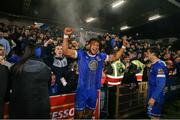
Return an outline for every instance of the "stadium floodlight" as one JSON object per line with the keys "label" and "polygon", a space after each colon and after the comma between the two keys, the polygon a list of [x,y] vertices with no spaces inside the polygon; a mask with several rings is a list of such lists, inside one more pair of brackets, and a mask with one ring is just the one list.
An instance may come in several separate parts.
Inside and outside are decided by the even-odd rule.
{"label": "stadium floodlight", "polygon": [[154,15],[148,18],[149,21],[155,20],[161,18],[162,16],[161,17],[158,13],[157,15]]}
{"label": "stadium floodlight", "polygon": [[123,26],[119,29],[121,30],[125,30],[130,28],[130,27],[126,25],[127,26]]}
{"label": "stadium floodlight", "polygon": [[178,7],[180,7],[180,1],[178,0],[168,0],[169,2]]}
{"label": "stadium floodlight", "polygon": [[88,23],[93,21],[97,19],[93,17],[90,17],[86,19],[87,24]]}
{"label": "stadium floodlight", "polygon": [[115,8],[120,6],[126,1],[124,0],[119,0],[113,3],[112,4],[112,8]]}

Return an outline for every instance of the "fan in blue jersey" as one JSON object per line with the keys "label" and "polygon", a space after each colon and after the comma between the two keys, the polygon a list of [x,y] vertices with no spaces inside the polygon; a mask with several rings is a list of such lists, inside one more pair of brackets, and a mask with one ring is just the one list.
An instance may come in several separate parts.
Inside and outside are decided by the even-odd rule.
{"label": "fan in blue jersey", "polygon": [[168,73],[167,68],[164,62],[158,58],[159,54],[159,49],[156,48],[156,47],[152,47],[148,49],[147,54],[148,58],[152,63],[152,64],[148,78],[148,103],[147,112],[148,116],[152,119],[159,119],[161,115],[161,112],[162,106],[164,102],[164,90],[166,82],[167,76],[168,78]]}
{"label": "fan in blue jersey", "polygon": [[75,117],[76,119],[87,118],[92,118],[93,112],[95,110],[96,106],[97,95],[97,91],[100,87],[100,83],[102,75],[103,62],[106,61],[114,61],[118,59],[123,54],[125,47],[128,43],[125,39],[123,42],[123,46],[116,54],[112,55],[108,55],[104,53],[100,53],[99,50],[99,45],[100,45],[98,40],[94,38],[89,41],[89,48],[87,51],[83,50],[73,50],[68,48],[68,45],[69,35],[71,35],[73,31],[71,28],[65,28],[64,32],[63,49],[63,53],[68,56],[73,58],[77,58],[78,60],[78,67],[79,75],[77,88],[76,92],[75,103]]}

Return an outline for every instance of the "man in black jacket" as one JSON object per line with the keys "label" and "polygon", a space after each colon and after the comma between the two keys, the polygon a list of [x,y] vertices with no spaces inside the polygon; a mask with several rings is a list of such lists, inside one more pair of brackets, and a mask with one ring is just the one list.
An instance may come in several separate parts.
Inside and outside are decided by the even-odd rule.
{"label": "man in black jacket", "polygon": [[51,75],[51,73],[47,65],[40,60],[35,53],[36,46],[33,42],[26,46],[24,54],[20,62],[19,62],[12,66],[11,71],[11,79],[10,77],[11,83],[12,88],[11,86],[12,91],[10,95],[9,108],[9,118],[12,119],[41,119],[49,119],[50,117],[50,105],[48,89],[50,81]]}

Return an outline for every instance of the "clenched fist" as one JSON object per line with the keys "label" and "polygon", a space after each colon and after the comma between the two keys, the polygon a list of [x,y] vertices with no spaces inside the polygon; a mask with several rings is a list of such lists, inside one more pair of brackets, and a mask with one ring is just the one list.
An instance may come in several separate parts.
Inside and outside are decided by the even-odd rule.
{"label": "clenched fist", "polygon": [[73,29],[71,28],[65,28],[64,30],[64,34],[67,35],[71,35],[73,33]]}
{"label": "clenched fist", "polygon": [[123,45],[126,46],[130,43],[127,41],[127,36],[123,36],[122,39],[123,41]]}
{"label": "clenched fist", "polygon": [[126,46],[130,43],[126,40],[123,40],[123,45]]}

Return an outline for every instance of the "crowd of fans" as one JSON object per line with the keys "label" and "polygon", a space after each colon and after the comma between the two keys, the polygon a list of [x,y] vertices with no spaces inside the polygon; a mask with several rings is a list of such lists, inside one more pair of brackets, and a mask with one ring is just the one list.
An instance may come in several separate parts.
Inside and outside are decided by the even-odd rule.
{"label": "crowd of fans", "polygon": [[[7,94],[6,100],[12,100],[12,111],[16,107],[13,102],[16,102],[21,98],[15,97],[22,94],[23,92],[16,94],[16,90],[26,91],[27,93],[31,92],[28,97],[32,97],[40,94],[36,94],[38,93],[48,92],[50,96],[72,92],[76,90],[77,81],[78,77],[78,67],[75,59],[71,59],[63,55],[62,46],[63,38],[63,34],[62,30],[54,27],[50,27],[49,29],[45,30],[37,28],[33,26],[29,27],[24,26],[20,27],[16,25],[7,25],[3,23],[0,23],[0,65],[6,66],[9,70],[9,74],[10,80],[8,83],[7,89],[11,92],[10,99],[8,93]],[[149,72],[151,63],[146,58],[146,51],[148,47],[152,46],[156,46],[159,50],[160,54],[160,58],[165,61],[169,70],[169,76],[179,75],[180,65],[180,50],[176,49],[173,49],[173,46],[168,44],[163,46],[155,41],[151,44],[143,40],[139,40],[129,39],[125,36],[123,36],[112,34],[106,33],[102,36],[97,36],[101,43],[100,47],[100,51],[109,54],[116,52],[122,45],[122,40],[127,38],[130,43],[120,60],[125,66],[125,71],[129,67],[132,60],[138,60],[144,64],[143,79],[145,81],[147,81],[147,73]],[[88,49],[88,43],[84,46],[80,46],[80,44],[76,38],[71,38],[69,47],[73,49]],[[105,67],[103,75],[110,74],[111,64],[107,63]],[[24,69],[25,69],[21,77],[18,73]],[[48,81],[40,81],[44,76]],[[17,81],[15,80],[20,77],[22,81]],[[33,72],[37,74],[31,75],[30,72]],[[34,91],[36,87],[40,87],[36,90],[40,91]],[[25,101],[27,101],[30,105],[29,101],[20,97]],[[33,81],[32,79],[40,80],[38,81]],[[43,102],[38,104],[43,106]],[[12,118],[16,116],[11,115]],[[15,109],[13,112],[17,112]],[[43,97],[48,97],[44,95]],[[34,103],[36,100],[34,98]],[[26,87],[29,85],[30,87]],[[41,100],[39,97],[39,101]]]}

